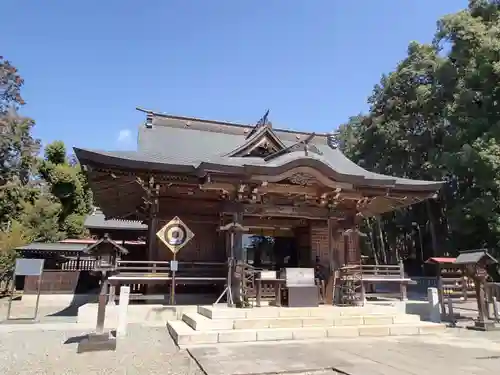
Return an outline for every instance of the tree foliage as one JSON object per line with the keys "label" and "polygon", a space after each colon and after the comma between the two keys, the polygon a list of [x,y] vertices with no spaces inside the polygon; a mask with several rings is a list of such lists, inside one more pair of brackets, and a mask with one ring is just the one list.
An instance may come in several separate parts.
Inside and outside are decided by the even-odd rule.
{"label": "tree foliage", "polygon": [[45,157],[40,163],[39,169],[41,177],[47,182],[50,187],[50,192],[60,206],[59,219],[59,224],[60,232],[64,233],[67,237],[77,238],[85,234],[83,224],[85,217],[90,211],[92,207],[92,196],[85,177],[79,165],[71,162],[66,153],[66,149],[64,143],[60,141],[56,141],[45,147]]}
{"label": "tree foliage", "polygon": [[14,249],[28,242],[36,241],[43,242],[52,242],[67,238],[78,238],[86,235],[83,225],[84,219],[90,210],[92,197],[84,175],[79,166],[68,157],[63,143],[59,141],[54,142],[45,148],[45,157],[39,158],[40,141],[32,136],[34,121],[17,114],[18,107],[24,104],[20,91],[24,82],[17,70],[7,61],[0,58],[0,237],[0,277],[10,269],[15,255]]}
{"label": "tree foliage", "polygon": [[383,76],[368,99],[369,111],[354,117],[340,127],[337,136],[339,145],[348,156],[367,169],[400,177],[447,181],[438,198],[383,217],[380,224],[384,228],[383,241],[389,245],[392,254],[399,252],[418,252],[420,230],[425,251],[422,258],[435,254],[485,247],[495,250],[500,242],[500,1],[471,0],[468,9],[444,17],[438,21],[433,44],[409,43],[407,57],[399,63],[394,71]]}

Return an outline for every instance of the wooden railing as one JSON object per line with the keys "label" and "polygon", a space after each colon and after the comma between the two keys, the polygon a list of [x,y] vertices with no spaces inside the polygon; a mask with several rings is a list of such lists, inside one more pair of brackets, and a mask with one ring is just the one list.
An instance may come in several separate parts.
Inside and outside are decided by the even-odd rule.
{"label": "wooden railing", "polygon": [[158,274],[169,275],[170,273],[170,261],[138,261],[118,260],[117,263],[117,269],[118,273],[123,274],[127,274],[154,275]]}
{"label": "wooden railing", "polygon": [[61,264],[61,269],[65,271],[91,271],[95,269],[96,264],[97,260],[92,258],[85,258],[81,259],[71,259]]}
{"label": "wooden railing", "polygon": [[116,273],[109,279],[112,285],[128,285],[131,289],[131,296],[135,299],[150,299],[156,297],[149,295],[145,297],[147,285],[156,284],[170,285],[174,282],[175,286],[198,285],[202,286],[219,285],[225,282],[227,274],[227,264],[223,262],[178,262],[178,267],[177,271],[172,271],[170,261],[133,261],[121,260],[117,262]]}

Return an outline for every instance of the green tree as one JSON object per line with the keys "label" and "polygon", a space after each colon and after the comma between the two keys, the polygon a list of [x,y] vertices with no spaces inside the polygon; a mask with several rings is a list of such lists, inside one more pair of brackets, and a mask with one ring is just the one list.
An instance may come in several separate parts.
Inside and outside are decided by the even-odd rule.
{"label": "green tree", "polygon": [[429,45],[413,42],[409,44],[407,57],[399,63],[394,71],[383,76],[368,100],[370,108],[367,113],[351,118],[349,122],[341,126],[336,136],[340,146],[349,157],[367,169],[400,177],[420,179],[446,180],[446,186],[437,199],[394,213],[383,216],[381,222],[391,253],[418,250],[418,229],[422,232],[427,255],[481,247],[496,248],[500,241],[500,112],[500,64],[497,59],[500,54],[500,1],[470,1],[468,9],[444,17],[439,21],[433,43]]}
{"label": "green tree", "polygon": [[92,208],[92,196],[86,179],[79,165],[74,163],[67,155],[64,143],[60,141],[56,141],[45,147],[45,157],[39,162],[39,172],[41,177],[47,184],[49,190],[55,201],[60,207],[60,211],[58,215],[58,224],[59,230],[64,237],[77,238],[87,234],[83,226],[84,220]]}
{"label": "green tree", "polygon": [[23,105],[24,101],[21,96],[20,90],[24,82],[17,69],[7,60],[0,56],[0,114],[6,114],[11,107],[17,108],[18,105]]}
{"label": "green tree", "polygon": [[14,265],[16,257],[15,249],[29,242],[29,238],[27,237],[25,229],[21,223],[14,221],[4,230],[0,231],[0,281],[10,280],[12,275],[12,269]]}

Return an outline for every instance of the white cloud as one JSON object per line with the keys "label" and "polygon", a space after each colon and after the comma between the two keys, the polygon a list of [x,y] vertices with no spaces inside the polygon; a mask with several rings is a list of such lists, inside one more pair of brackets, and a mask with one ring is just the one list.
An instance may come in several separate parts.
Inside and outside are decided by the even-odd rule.
{"label": "white cloud", "polygon": [[121,129],[116,140],[120,143],[130,143],[132,140],[132,133],[130,130],[126,129]]}

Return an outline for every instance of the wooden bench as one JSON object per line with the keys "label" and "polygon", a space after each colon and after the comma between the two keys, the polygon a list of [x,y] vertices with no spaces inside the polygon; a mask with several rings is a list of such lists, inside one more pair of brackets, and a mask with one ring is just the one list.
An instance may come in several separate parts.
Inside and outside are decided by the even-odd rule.
{"label": "wooden bench", "polygon": [[413,281],[405,275],[403,263],[401,262],[397,265],[360,265],[361,274],[360,278],[361,284],[361,298],[363,302],[366,302],[366,287],[370,285],[382,283],[399,284],[400,288],[400,299],[403,301],[407,300],[407,285]]}

